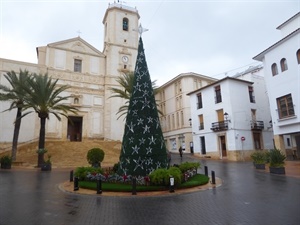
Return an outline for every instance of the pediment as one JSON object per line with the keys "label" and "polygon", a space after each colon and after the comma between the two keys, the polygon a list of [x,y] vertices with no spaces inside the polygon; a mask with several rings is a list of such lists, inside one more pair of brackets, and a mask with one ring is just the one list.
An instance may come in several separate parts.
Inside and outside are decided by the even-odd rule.
{"label": "pediment", "polygon": [[76,37],[76,38],[69,39],[61,41],[48,44],[47,47],[59,49],[67,51],[77,52],[79,53],[95,55],[100,56],[104,56],[104,54],[100,51],[81,38],[80,37]]}

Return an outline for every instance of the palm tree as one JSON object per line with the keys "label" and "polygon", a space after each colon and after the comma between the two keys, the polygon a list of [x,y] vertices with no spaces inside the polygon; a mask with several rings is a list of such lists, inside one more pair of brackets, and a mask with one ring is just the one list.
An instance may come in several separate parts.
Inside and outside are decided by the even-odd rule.
{"label": "palm tree", "polygon": [[[134,78],[134,73],[132,72],[130,72],[120,76],[115,80],[121,85],[122,89],[116,88],[110,88],[110,89],[113,93],[113,95],[109,98],[118,97],[126,100],[125,105],[121,106],[120,107],[117,113],[118,114],[120,114],[118,118],[116,119],[118,119],[124,115],[126,115],[128,110],[129,101],[132,94]],[[152,82],[152,86],[154,93],[154,95],[159,92],[159,88],[156,85],[156,80]],[[162,114],[162,112],[158,110],[159,114],[163,115]]]}
{"label": "palm tree", "polygon": [[[9,108],[3,111],[3,112],[7,111],[11,111],[11,110],[16,108],[17,109],[16,120],[15,118],[12,146],[12,151],[11,155],[13,161],[16,161],[16,155],[18,142],[19,134],[21,123],[21,118],[25,116],[28,113],[26,113],[22,115],[22,111],[25,103],[24,104],[24,99],[28,93],[24,91],[24,87],[28,85],[28,82],[31,78],[28,71],[24,70],[23,72],[21,69],[18,76],[14,71],[9,72],[6,74],[4,76],[9,83],[11,87],[9,87],[0,84],[0,91],[2,91],[0,94],[0,101],[10,101],[11,103]],[[30,93],[30,88],[29,91]]]}
{"label": "palm tree", "polygon": [[49,114],[53,114],[60,121],[62,116],[68,117],[69,112],[77,114],[78,109],[66,104],[66,100],[67,100],[72,96],[66,96],[62,97],[58,96],[70,87],[65,85],[58,87],[57,83],[58,79],[54,81],[49,77],[47,73],[45,75],[41,74],[34,74],[34,79],[30,80],[28,89],[26,89],[31,95],[26,98],[26,105],[25,109],[29,108],[33,108],[38,115],[40,119],[40,128],[38,149],[38,167],[42,166],[44,162],[45,138],[45,129],[46,119],[49,118]]}

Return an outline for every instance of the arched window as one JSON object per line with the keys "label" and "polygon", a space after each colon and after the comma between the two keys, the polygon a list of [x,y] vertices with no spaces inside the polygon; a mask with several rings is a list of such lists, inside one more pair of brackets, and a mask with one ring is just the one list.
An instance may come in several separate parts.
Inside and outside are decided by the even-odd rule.
{"label": "arched window", "polygon": [[275,63],[273,63],[271,67],[273,77],[274,76],[278,74],[277,64]]}
{"label": "arched window", "polygon": [[299,65],[300,63],[300,49],[299,49],[296,54],[297,56],[297,61]]}
{"label": "arched window", "polygon": [[123,29],[124,31],[128,31],[129,23],[129,22],[128,18],[123,18]]}
{"label": "arched window", "polygon": [[280,62],[281,68],[281,70],[282,72],[287,70],[288,68],[287,64],[287,60],[284,58],[282,58]]}

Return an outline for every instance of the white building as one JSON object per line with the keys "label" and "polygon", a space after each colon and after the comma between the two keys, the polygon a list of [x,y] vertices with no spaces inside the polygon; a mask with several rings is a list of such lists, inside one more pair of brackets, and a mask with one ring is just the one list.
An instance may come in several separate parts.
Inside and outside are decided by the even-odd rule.
{"label": "white building", "polygon": [[180,145],[185,152],[192,152],[194,148],[191,148],[190,143],[192,143],[192,138],[190,102],[189,98],[186,94],[192,91],[216,81],[216,79],[199,74],[190,72],[191,73],[183,73],[178,75],[166,83],[159,87],[160,92],[155,96],[159,104],[159,108],[163,114],[160,118],[161,124],[162,129],[166,144],[168,150],[178,152]]}
{"label": "white building", "polygon": [[[53,43],[40,47],[36,49],[37,53],[38,63],[36,64],[0,58],[0,84],[8,85],[3,75],[12,70],[18,73],[20,69],[27,70],[31,73],[47,73],[51,78],[59,80],[58,85],[69,85],[72,87],[63,94],[72,96],[68,104],[79,107],[79,111],[78,115],[69,115],[74,123],[74,127],[63,117],[61,122],[53,117],[47,120],[46,129],[46,138],[52,138],[60,140],[80,141],[86,138],[99,138],[111,140],[122,140],[124,129],[124,121],[122,118],[118,120],[116,114],[120,106],[124,105],[124,100],[117,98],[109,98],[111,95],[110,87],[119,87],[116,78],[127,72],[134,70],[138,46],[138,32],[133,30],[138,30],[138,22],[140,17],[137,9],[114,3],[109,5],[103,18],[104,34],[104,47],[103,52],[97,49],[79,37],[74,38]],[[10,145],[13,136],[14,122],[16,111],[0,113],[0,149]],[[26,142],[38,139],[39,125],[39,121],[37,115],[33,114],[23,118],[20,133],[19,142]],[[1,102],[0,107],[1,112],[9,107],[10,102]]]}
{"label": "white building", "polygon": [[263,76],[261,76],[262,67],[254,67],[244,72],[236,75],[239,79],[231,77],[224,78],[188,94],[190,96],[192,124],[194,151],[204,157],[208,157],[233,160],[243,160],[248,159],[252,151],[256,149],[268,149],[273,147],[272,136],[272,130],[268,127],[270,119],[269,108],[266,95]]}
{"label": "white building", "polygon": [[263,62],[264,66],[265,77],[269,100],[274,133],[274,141],[277,148],[286,152],[288,158],[300,158],[300,77],[300,13],[298,13],[276,28],[281,31],[282,39],[277,42],[253,58],[254,59]]}

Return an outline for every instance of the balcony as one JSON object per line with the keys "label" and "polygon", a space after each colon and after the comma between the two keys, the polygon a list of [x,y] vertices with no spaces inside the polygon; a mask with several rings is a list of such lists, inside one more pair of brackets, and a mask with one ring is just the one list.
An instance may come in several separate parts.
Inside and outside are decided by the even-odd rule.
{"label": "balcony", "polygon": [[228,121],[219,121],[221,122],[216,122],[212,123],[211,131],[212,130],[216,132],[221,131],[228,130]]}
{"label": "balcony", "polygon": [[264,128],[264,122],[262,121],[251,121],[251,129],[256,130],[263,130]]}

